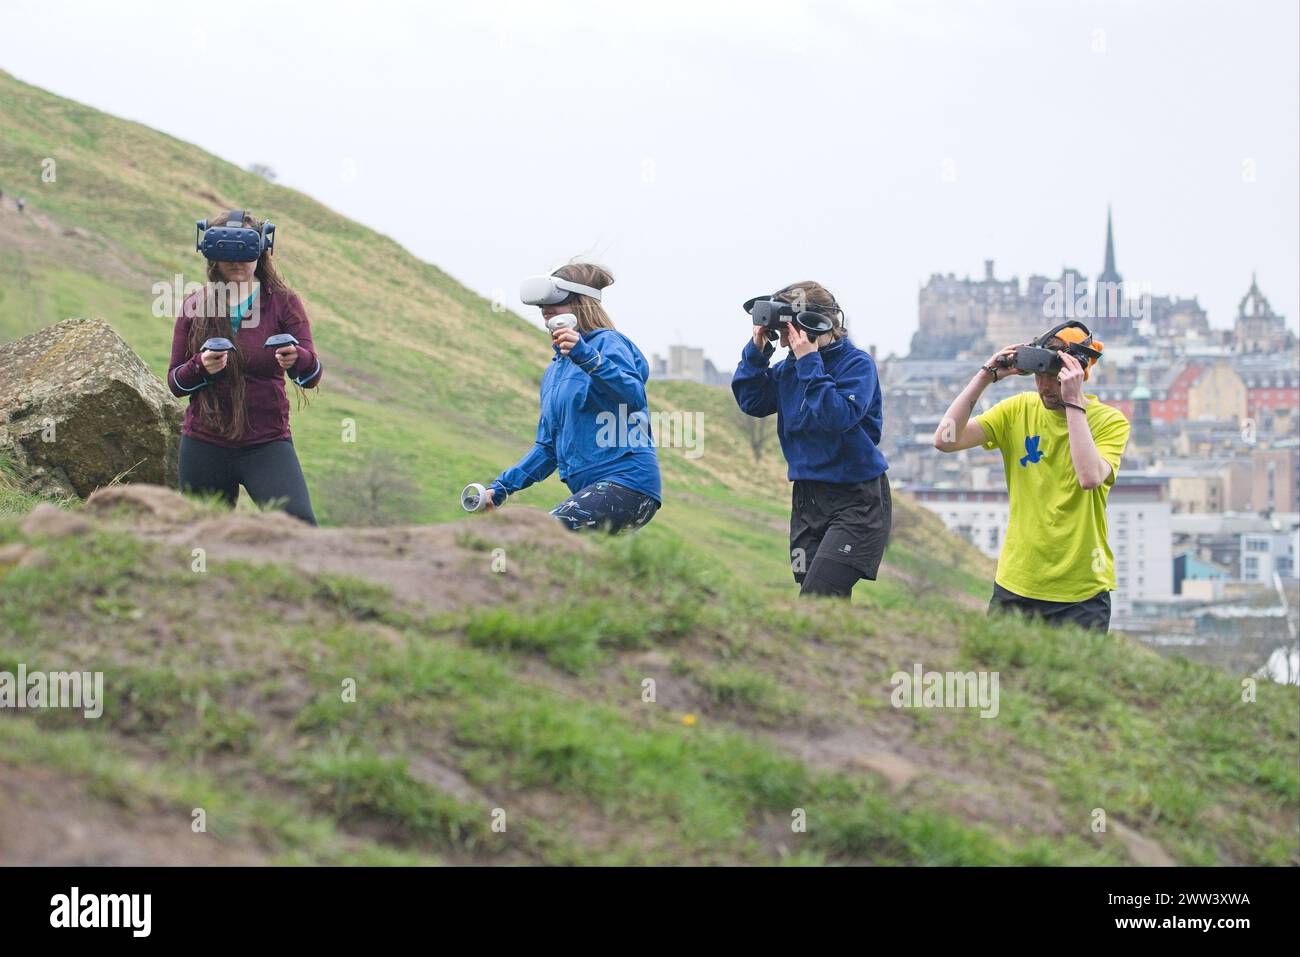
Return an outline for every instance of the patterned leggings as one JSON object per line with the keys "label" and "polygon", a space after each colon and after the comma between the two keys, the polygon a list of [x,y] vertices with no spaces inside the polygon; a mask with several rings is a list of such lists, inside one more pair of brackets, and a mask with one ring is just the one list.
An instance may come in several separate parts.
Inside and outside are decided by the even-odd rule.
{"label": "patterned leggings", "polygon": [[580,489],[553,509],[550,514],[561,521],[572,531],[595,529],[615,533],[625,530],[635,530],[648,523],[660,507],[660,503],[651,497],[612,482],[599,481]]}

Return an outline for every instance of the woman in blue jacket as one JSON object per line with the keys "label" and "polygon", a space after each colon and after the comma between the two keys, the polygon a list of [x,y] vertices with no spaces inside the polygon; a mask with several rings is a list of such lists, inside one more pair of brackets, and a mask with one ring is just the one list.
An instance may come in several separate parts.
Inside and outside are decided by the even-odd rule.
{"label": "woman in blue jacket", "polygon": [[539,305],[552,337],[553,357],[540,382],[541,409],[534,446],[517,464],[501,473],[487,489],[487,508],[501,507],[508,496],[548,477],[556,468],[572,494],[550,512],[571,530],[602,529],[615,532],[640,528],[650,521],[662,504],[660,474],[650,425],[645,387],[650,368],[640,349],[615,328],[601,304],[602,290],[614,282],[611,273],[597,265],[572,262],[547,276],[526,280],[520,294],[526,304]]}
{"label": "woman in blue jacket", "polygon": [[[763,417],[776,413],[778,435],[793,486],[790,540],[792,571],[803,595],[830,595],[849,598],[858,579],[875,580],[891,527],[891,503],[886,460],[878,447],[883,421],[882,397],[874,360],[846,337],[842,311],[833,296],[818,283],[800,282],[745,304],[755,321],[752,339],[746,344],[731,387],[741,409],[750,416]],[[777,339],[791,354],[773,366],[768,366]]]}

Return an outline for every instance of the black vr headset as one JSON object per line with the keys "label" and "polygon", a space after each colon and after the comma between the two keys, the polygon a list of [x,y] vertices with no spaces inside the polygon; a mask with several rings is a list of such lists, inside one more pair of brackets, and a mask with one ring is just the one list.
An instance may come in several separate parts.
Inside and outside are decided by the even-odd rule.
{"label": "black vr headset", "polygon": [[803,302],[797,303],[785,302],[777,297],[789,292],[791,287],[786,287],[771,295],[751,298],[742,305],[745,311],[751,315],[753,325],[765,327],[768,341],[777,341],[782,325],[792,323],[814,339],[823,334],[830,332],[835,325],[834,317],[837,313],[843,320],[843,311],[833,299],[831,307]]}
{"label": "black vr headset", "polygon": [[244,225],[245,210],[232,210],[227,213],[226,224],[209,227],[207,219],[196,221],[196,250],[200,252],[209,260],[229,262],[250,262],[258,260],[264,252],[274,250],[274,235],[276,227],[273,223],[264,222],[259,230]]}
{"label": "black vr headset", "polygon": [[[997,359],[996,366],[1002,368],[1013,368],[1018,374],[1049,374],[1058,373],[1064,365],[1058,351],[1064,351],[1075,357],[1085,369],[1102,356],[1101,351],[1091,347],[1093,337],[1089,329],[1082,322],[1071,320],[1058,325],[1029,344],[1019,346],[1013,356]],[[1046,345],[1058,332],[1071,327],[1084,331],[1085,337],[1080,343],[1067,343],[1063,350],[1046,349]]]}

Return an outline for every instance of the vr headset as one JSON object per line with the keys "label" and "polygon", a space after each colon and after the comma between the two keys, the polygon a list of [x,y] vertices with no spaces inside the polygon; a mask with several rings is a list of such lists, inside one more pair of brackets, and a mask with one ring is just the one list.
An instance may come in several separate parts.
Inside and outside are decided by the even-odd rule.
{"label": "vr headset", "polygon": [[806,333],[813,339],[832,330],[834,326],[834,315],[839,314],[842,322],[843,311],[835,300],[830,307],[805,303],[799,304],[786,302],[778,298],[789,291],[789,286],[769,296],[761,296],[749,299],[742,306],[750,315],[754,326],[765,327],[768,341],[777,341],[782,325],[792,323]]}
{"label": "vr headset", "polygon": [[[1072,320],[1059,324],[1030,344],[1019,346],[1013,356],[997,360],[997,365],[1004,368],[1011,367],[1021,374],[1049,374],[1058,373],[1064,365],[1058,351],[1064,351],[1075,357],[1085,369],[1102,356],[1101,351],[1091,347],[1093,337],[1089,329],[1081,322]],[[1071,327],[1084,331],[1085,339],[1078,343],[1067,343],[1064,350],[1046,349],[1046,345],[1058,332]]]}
{"label": "vr headset", "polygon": [[256,262],[264,252],[273,251],[275,227],[274,223],[265,222],[259,230],[244,225],[245,210],[232,210],[227,213],[227,224],[209,227],[207,220],[196,220],[196,250],[200,252],[209,260],[229,262]]}
{"label": "vr headset", "polygon": [[601,301],[601,290],[552,275],[527,278],[521,283],[520,298],[525,304],[537,306],[559,304],[565,302],[575,293],[587,296],[596,300]]}

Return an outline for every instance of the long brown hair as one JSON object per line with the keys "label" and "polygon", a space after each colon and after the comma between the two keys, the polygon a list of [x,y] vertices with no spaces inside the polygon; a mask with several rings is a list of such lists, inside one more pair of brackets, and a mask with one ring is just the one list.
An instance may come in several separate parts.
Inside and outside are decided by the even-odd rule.
{"label": "long brown hair", "polygon": [[[574,293],[565,305],[570,306],[577,320],[579,333],[587,333],[599,328],[614,329],[614,324],[598,300],[582,294]],[[595,264],[580,262],[572,262],[553,271],[551,275],[600,290],[614,283],[614,277],[606,268]]]}
{"label": "long brown hair", "polygon": [[844,338],[847,334],[843,324],[843,313],[833,295],[819,283],[812,281],[802,281],[788,285],[777,294],[776,299],[793,304],[800,301],[807,306],[819,307],[831,317],[833,323],[830,333],[833,341]]}
{"label": "long brown hair", "polygon": [[[197,414],[202,423],[222,436],[233,441],[241,437],[247,427],[244,374],[238,350],[228,353],[225,375],[230,390],[231,408],[224,409],[215,389],[201,389],[191,397],[191,402],[197,403]],[[190,300],[185,309],[191,321],[187,347],[191,354],[197,354],[206,340],[216,337],[234,338],[233,326],[229,314],[231,296],[217,294],[218,284],[223,282],[218,261],[208,260],[207,265],[208,284],[200,294],[201,301]],[[288,287],[274,264],[272,251],[268,248],[258,259],[254,274],[260,285],[260,291],[271,293],[287,291]],[[243,225],[259,231],[264,223],[245,211]],[[210,227],[227,224],[228,212],[223,212],[207,220]]]}

